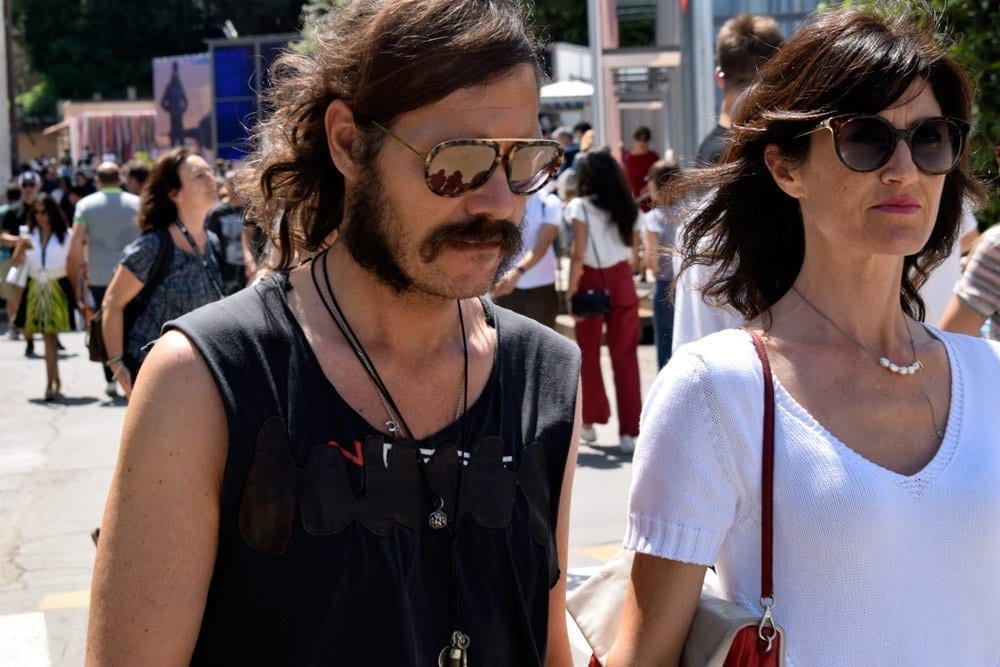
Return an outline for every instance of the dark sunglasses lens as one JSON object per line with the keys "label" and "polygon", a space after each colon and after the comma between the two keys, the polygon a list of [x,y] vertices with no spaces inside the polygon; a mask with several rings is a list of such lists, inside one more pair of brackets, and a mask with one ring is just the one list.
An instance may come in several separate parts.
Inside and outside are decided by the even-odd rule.
{"label": "dark sunglasses lens", "polygon": [[496,149],[488,145],[463,144],[449,145],[438,148],[431,160],[428,170],[428,182],[432,191],[440,195],[451,196],[461,195],[482,185],[490,175],[497,155]]}
{"label": "dark sunglasses lens", "polygon": [[845,166],[858,171],[871,171],[877,169],[889,159],[895,147],[896,137],[891,127],[875,118],[852,118],[836,126],[834,134],[838,153]]}
{"label": "dark sunglasses lens", "polygon": [[515,194],[526,195],[537,191],[546,183],[557,165],[560,157],[560,149],[550,145],[526,145],[515,147],[509,159],[509,181],[511,189]]}
{"label": "dark sunglasses lens", "polygon": [[914,162],[922,170],[936,174],[941,174],[950,171],[956,164],[962,148],[962,133],[956,123],[944,119],[931,119],[920,123],[914,128],[911,140],[911,150]]}

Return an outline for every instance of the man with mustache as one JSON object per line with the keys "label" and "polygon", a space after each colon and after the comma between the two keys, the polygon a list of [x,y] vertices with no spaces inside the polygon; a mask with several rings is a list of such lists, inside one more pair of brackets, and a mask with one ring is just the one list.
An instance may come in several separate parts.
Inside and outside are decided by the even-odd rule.
{"label": "man with mustache", "polygon": [[132,397],[98,547],[88,644],[88,665],[121,662],[389,665],[570,665],[564,602],[570,492],[579,430],[577,349],[545,327],[481,299],[519,250],[524,202],[560,168],[560,145],[539,138],[537,98],[541,74],[518,1],[502,0],[357,0],[328,18],[310,49],[281,57],[274,66],[269,119],[258,128],[258,149],[249,164],[243,190],[251,220],[273,221],[278,270],[262,283],[167,325],[142,369],[151,378]]}

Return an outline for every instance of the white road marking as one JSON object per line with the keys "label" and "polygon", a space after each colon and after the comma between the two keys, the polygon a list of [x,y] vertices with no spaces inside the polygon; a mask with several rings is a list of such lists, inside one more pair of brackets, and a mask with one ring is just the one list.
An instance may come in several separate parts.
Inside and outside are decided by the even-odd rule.
{"label": "white road marking", "polygon": [[48,642],[44,614],[40,612],[0,616],[0,665],[15,665],[19,667],[50,667],[51,663],[48,650]]}

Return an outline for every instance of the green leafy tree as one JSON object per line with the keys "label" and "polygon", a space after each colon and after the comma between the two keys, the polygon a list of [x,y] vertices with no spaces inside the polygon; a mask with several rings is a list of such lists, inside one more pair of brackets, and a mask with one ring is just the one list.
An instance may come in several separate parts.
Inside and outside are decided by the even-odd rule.
{"label": "green leafy tree", "polygon": [[27,112],[45,115],[44,104],[37,103],[53,99],[73,99],[90,98],[96,94],[112,98],[124,97],[127,87],[134,86],[140,94],[151,94],[151,59],[158,56],[204,51],[202,39],[208,33],[206,5],[200,0],[173,0],[169,2],[151,2],[140,0],[14,0],[13,9],[16,37],[28,60],[30,67],[42,77],[41,89],[33,91],[36,102]]}
{"label": "green leafy tree", "polygon": [[222,36],[222,24],[229,18],[242,35],[295,31],[299,29],[302,0],[161,0],[13,0],[12,8],[16,39],[26,55],[30,67],[43,81],[19,97],[26,116],[49,120],[55,115],[55,99],[88,99],[98,94],[106,98],[124,98],[128,87],[135,87],[139,95],[152,95],[151,59],[162,56],[205,52],[204,38]]}
{"label": "green leafy tree", "polygon": [[956,40],[951,52],[968,70],[977,86],[977,100],[974,112],[974,128],[971,140],[973,168],[989,183],[989,200],[978,215],[982,229],[996,223],[1000,218],[1000,180],[993,147],[1000,144],[1000,5],[994,0],[934,0],[934,6],[940,13],[943,26]]}
{"label": "green leafy tree", "polygon": [[585,45],[588,44],[588,28],[587,3],[583,0],[535,0],[533,11],[533,20],[536,32],[540,36],[549,41],[559,41]]}
{"label": "green leafy tree", "polygon": [[231,20],[241,36],[276,33],[298,32],[302,26],[302,12],[304,4],[302,0],[254,0],[250,3],[246,0],[214,0],[212,10],[213,23],[220,28],[227,19]]}

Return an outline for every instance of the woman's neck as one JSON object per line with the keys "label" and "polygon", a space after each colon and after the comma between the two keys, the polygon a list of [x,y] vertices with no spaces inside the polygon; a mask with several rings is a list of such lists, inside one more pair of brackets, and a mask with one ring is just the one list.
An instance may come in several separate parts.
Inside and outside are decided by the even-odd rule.
{"label": "woman's neck", "polygon": [[179,209],[177,217],[188,231],[192,233],[202,233],[204,230],[204,223],[208,212],[207,210]]}

